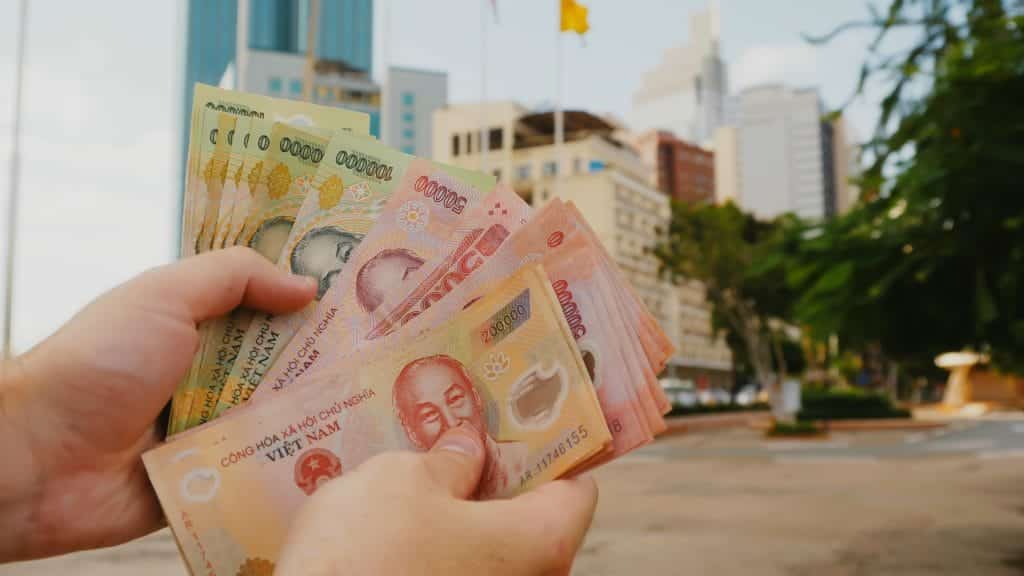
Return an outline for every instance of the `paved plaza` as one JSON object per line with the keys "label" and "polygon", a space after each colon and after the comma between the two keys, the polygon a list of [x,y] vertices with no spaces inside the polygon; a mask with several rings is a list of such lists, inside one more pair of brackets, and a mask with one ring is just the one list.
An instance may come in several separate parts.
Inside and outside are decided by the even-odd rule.
{"label": "paved plaza", "polygon": [[[1024,575],[1024,418],[958,422],[940,430],[838,433],[819,441],[765,441],[753,430],[738,428],[672,436],[595,472],[601,488],[601,502],[595,524],[577,561],[573,576],[656,574],[771,575]],[[170,535],[165,531],[126,546],[40,562],[0,567],[0,575],[20,576],[65,573],[87,576],[176,575],[186,573]]]}

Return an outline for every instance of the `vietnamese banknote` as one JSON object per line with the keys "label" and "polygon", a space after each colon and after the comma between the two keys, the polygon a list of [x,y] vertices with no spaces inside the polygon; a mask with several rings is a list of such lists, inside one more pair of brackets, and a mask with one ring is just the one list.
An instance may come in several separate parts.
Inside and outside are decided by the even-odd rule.
{"label": "vietnamese banknote", "polygon": [[[257,183],[250,206],[250,212],[238,240],[272,261],[277,261],[293,225],[297,214],[310,188],[311,179],[324,157],[328,138],[319,132],[276,122],[271,132],[269,149],[265,156],[266,167]],[[207,336],[198,359],[199,366],[191,383],[192,402],[183,427],[187,428],[206,422],[212,417],[228,374],[235,360],[243,337],[251,322],[252,312],[245,310],[236,310],[227,316],[208,322]]]}
{"label": "vietnamese banknote", "polygon": [[[314,177],[313,189],[300,210],[294,227],[278,260],[278,267],[290,272],[312,276],[319,281],[317,299],[304,309],[288,315],[257,314],[241,345],[239,354],[221,394],[215,416],[247,400],[294,334],[304,325],[316,320],[317,304],[341,277],[347,263],[378,218],[414,159],[372,140],[343,133],[336,133],[328,146],[326,157]],[[433,169],[442,171],[482,192],[490,191],[496,182],[492,176],[432,163]]]}
{"label": "vietnamese banknote", "polygon": [[[426,262],[438,255],[451,252],[456,241],[453,236],[462,220],[484,198],[481,191],[452,177],[443,169],[425,160],[415,160],[408,167],[400,185],[392,194],[375,224],[351,256],[335,282],[318,303],[315,315],[288,342],[259,384],[259,389],[267,385],[281,387],[301,375],[326,355],[330,356],[339,341],[352,338],[350,330],[362,322],[361,316],[369,314],[381,304],[389,291],[396,290]],[[357,314],[347,313],[348,307]]]}
{"label": "vietnamese banknote", "polygon": [[146,453],[142,457],[167,519],[192,573],[233,575],[258,567],[270,574],[296,510],[320,485],[354,468],[369,457],[386,450],[428,450],[445,430],[467,422],[483,433],[487,454],[479,495],[483,498],[507,497],[564,475],[604,450],[611,438],[592,392],[592,384],[553,290],[541,267],[529,265],[445,324],[391,349],[381,349],[341,372],[321,374],[316,381],[283,393],[272,402],[256,403]]}

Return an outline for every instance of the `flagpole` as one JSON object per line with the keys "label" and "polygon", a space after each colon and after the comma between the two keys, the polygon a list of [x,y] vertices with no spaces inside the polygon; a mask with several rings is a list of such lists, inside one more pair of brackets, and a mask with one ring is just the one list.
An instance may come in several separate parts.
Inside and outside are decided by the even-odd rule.
{"label": "flagpole", "polygon": [[556,84],[554,109],[555,149],[555,155],[556,167],[553,186],[554,196],[559,196],[559,182],[561,178],[564,134],[564,122],[562,106],[562,55],[561,5],[560,1],[556,3],[557,10],[555,30],[556,34],[555,79]]}
{"label": "flagpole", "polygon": [[487,79],[486,75],[487,69],[486,63],[487,59],[487,12],[485,4],[486,0],[481,0],[480,5],[481,26],[480,31],[481,42],[480,51],[480,127],[478,147],[480,151],[480,159],[479,168],[481,172],[488,173],[488,166],[489,132],[487,126],[486,101]]}
{"label": "flagpole", "polygon": [[15,94],[12,128],[12,144],[10,158],[8,202],[7,235],[5,250],[5,274],[3,340],[3,353],[0,358],[11,358],[13,354],[12,349],[13,303],[15,247],[17,236],[16,232],[20,178],[20,130],[24,69],[24,61],[27,27],[28,0],[20,0],[20,10],[16,61]]}
{"label": "flagpole", "polygon": [[236,20],[235,73],[235,90],[246,90],[246,76],[248,65],[248,45],[249,25],[250,17],[249,0],[239,0],[237,9]]}
{"label": "flagpole", "polygon": [[316,44],[318,35],[319,5],[319,0],[310,0],[309,5],[309,11],[307,23],[307,35],[306,64],[304,76],[304,100],[308,102],[312,102],[314,95],[314,64],[316,56]]}

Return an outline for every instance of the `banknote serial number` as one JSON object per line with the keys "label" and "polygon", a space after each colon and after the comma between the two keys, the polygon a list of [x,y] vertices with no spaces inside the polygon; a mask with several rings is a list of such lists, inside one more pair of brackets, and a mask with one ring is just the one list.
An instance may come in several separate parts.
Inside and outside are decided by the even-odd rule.
{"label": "banknote serial number", "polygon": [[565,457],[578,447],[589,437],[589,433],[585,425],[581,425],[572,430],[556,443],[547,449],[544,454],[539,457],[536,463],[521,474],[520,481],[521,487],[536,477],[540,476],[560,459]]}
{"label": "banknote serial number", "polygon": [[468,202],[467,197],[458,193],[457,191],[442,184],[435,180],[431,179],[424,175],[417,178],[414,184],[415,191],[424,194],[422,195],[449,210],[455,214],[461,214]]}

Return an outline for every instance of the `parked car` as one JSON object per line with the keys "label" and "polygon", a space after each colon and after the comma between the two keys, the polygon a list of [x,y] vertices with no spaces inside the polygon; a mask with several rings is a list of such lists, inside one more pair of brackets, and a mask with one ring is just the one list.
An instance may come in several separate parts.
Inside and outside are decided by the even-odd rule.
{"label": "parked car", "polygon": [[696,406],[698,403],[697,393],[693,381],[670,377],[666,377],[658,380],[669,401],[675,407],[682,407],[687,408]]}
{"label": "parked car", "polygon": [[728,405],[732,403],[732,398],[729,392],[723,388],[713,387],[697,391],[698,400],[701,405],[711,406],[720,405]]}
{"label": "parked car", "polygon": [[750,406],[756,403],[760,400],[760,392],[759,387],[753,384],[747,384],[738,391],[735,396],[735,403],[742,406]]}

